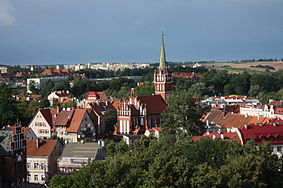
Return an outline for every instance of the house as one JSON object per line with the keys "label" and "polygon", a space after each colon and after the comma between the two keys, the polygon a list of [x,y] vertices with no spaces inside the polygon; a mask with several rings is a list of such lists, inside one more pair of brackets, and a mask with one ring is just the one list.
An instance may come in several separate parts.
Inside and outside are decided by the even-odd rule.
{"label": "house", "polygon": [[84,167],[84,165],[93,160],[99,160],[104,159],[105,155],[105,154],[102,148],[100,148],[98,144],[94,142],[89,142],[87,143],[69,143],[65,145],[62,154],[58,159],[58,168],[59,172],[58,173],[64,174],[68,174],[73,172],[74,171]]}
{"label": "house", "polygon": [[148,129],[155,127],[160,127],[161,123],[161,113],[165,112],[167,105],[166,101],[164,99],[161,95],[155,95],[143,96],[137,97],[135,93],[135,89],[131,89],[131,95],[128,100],[121,100],[117,110],[117,125],[115,128],[115,134],[143,134]]}
{"label": "house", "polygon": [[229,95],[231,96],[225,96],[217,97],[219,96],[211,97],[210,97],[206,99],[201,101],[201,105],[204,106],[211,106],[212,108],[219,107],[223,108],[223,107],[227,106],[231,105],[229,106],[237,105],[241,104],[241,105],[245,104],[258,105],[260,104],[259,100],[255,99],[248,98],[247,96]]}
{"label": "house", "polygon": [[13,131],[10,127],[0,130],[0,187],[26,187],[27,170],[26,165],[26,141],[24,137],[23,133],[20,127],[16,127]]}
{"label": "house", "polygon": [[29,183],[44,184],[48,182],[53,175],[57,173],[57,159],[60,155],[62,151],[62,146],[58,140],[43,140],[37,139],[35,140],[27,140],[27,161],[28,181]]}
{"label": "house", "polygon": [[62,109],[58,107],[56,108],[40,109],[36,114],[31,122],[29,126],[34,132],[38,138],[44,139],[44,140],[51,137],[51,135],[56,135],[57,137],[62,138],[67,142],[77,142],[82,140],[86,138],[94,139],[96,134],[95,133],[95,126],[93,120],[93,116],[92,118],[93,113],[89,113],[87,109],[82,109],[66,108]]}
{"label": "house", "polygon": [[194,141],[198,141],[202,138],[204,137],[208,137],[213,140],[218,138],[219,139],[238,142],[242,145],[246,144],[249,141],[254,141],[256,145],[257,144],[270,143],[273,153],[279,157],[282,157],[283,153],[283,120],[279,118],[276,118],[269,120],[262,124],[255,123],[253,124],[244,125],[244,126],[239,128],[235,128],[235,132],[223,133],[216,133],[204,134],[203,136],[199,136],[193,137]]}
{"label": "house", "polygon": [[103,101],[107,100],[107,97],[105,92],[104,92],[91,91],[87,92],[85,99],[87,102]]}
{"label": "house", "polygon": [[253,124],[257,123],[258,124],[262,124],[271,119],[269,118],[257,116],[251,116],[243,115],[239,113],[234,113],[235,109],[231,108],[214,108],[204,117],[202,121],[206,123],[207,133],[219,133],[235,131],[235,128],[239,128],[249,124]]}
{"label": "house", "polygon": [[160,137],[160,134],[162,130],[161,127],[154,127],[150,129],[147,129],[144,134],[145,136],[150,137],[150,136],[158,138]]}
{"label": "house", "polygon": [[54,91],[50,93],[52,94],[49,94],[47,98],[48,98],[49,101],[51,106],[55,103],[58,102],[63,102],[65,100],[71,95],[69,91],[67,89],[66,91],[64,90],[62,91]]}

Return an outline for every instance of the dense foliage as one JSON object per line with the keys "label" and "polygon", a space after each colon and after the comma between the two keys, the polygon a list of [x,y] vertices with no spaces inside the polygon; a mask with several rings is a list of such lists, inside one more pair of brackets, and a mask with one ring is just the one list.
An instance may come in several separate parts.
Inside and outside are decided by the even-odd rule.
{"label": "dense foliage", "polygon": [[190,136],[186,136],[176,139],[176,135],[168,133],[161,136],[159,140],[144,137],[129,147],[121,141],[119,144],[111,143],[107,146],[106,150],[109,155],[104,161],[94,161],[90,163],[84,168],[70,175],[55,175],[48,186],[52,188],[77,187],[283,187],[282,172],[282,160],[271,154],[271,150],[269,145],[264,145],[256,146],[252,143],[242,146],[237,143],[229,142],[218,140],[203,139],[198,142],[193,142]]}

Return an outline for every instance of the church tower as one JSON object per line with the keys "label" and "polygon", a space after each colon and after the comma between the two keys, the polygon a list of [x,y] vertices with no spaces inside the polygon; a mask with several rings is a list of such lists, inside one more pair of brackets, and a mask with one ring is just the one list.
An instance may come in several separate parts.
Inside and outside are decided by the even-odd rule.
{"label": "church tower", "polygon": [[162,30],[161,52],[160,57],[160,62],[159,66],[156,71],[155,69],[154,76],[155,95],[161,95],[165,101],[170,95],[171,95],[173,83],[173,79],[171,73],[170,73],[168,68],[166,65],[165,45],[164,42],[164,34]]}

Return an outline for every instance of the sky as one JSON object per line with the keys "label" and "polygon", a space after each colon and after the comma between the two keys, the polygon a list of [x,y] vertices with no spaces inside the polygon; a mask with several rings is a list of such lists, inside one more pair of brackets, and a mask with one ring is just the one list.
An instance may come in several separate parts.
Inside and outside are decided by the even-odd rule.
{"label": "sky", "polygon": [[177,62],[210,60],[219,61],[267,58],[283,58],[283,16],[282,12],[283,0],[0,0],[0,64],[15,65],[42,64],[71,64],[95,62],[159,62],[161,35],[160,28],[164,26],[167,61]]}

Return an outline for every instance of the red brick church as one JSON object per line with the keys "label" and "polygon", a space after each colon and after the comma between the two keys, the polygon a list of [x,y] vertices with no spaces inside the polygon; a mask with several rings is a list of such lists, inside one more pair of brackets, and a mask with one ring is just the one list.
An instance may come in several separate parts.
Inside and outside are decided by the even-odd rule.
{"label": "red brick church", "polygon": [[131,94],[128,100],[121,100],[119,105],[117,108],[117,125],[115,128],[115,134],[142,134],[148,129],[155,127],[160,127],[161,123],[161,115],[165,110],[168,104],[167,104],[166,100],[170,95],[172,91],[173,79],[171,74],[166,66],[166,58],[165,53],[164,36],[162,32],[161,54],[160,57],[160,65],[154,73],[154,80],[155,94],[153,95],[143,96],[137,97],[135,93],[135,89],[131,89]]}

